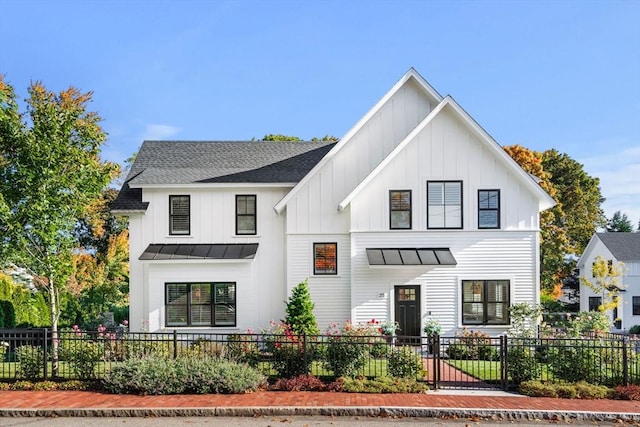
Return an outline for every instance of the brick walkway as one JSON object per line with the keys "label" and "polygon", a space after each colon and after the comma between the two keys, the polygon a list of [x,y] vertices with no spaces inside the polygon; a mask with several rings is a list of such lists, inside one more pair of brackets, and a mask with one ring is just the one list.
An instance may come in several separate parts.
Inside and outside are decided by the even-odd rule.
{"label": "brick walkway", "polygon": [[151,396],[115,395],[93,392],[65,391],[0,391],[0,415],[4,410],[19,409],[33,409],[156,408],[232,408],[281,407],[285,408],[304,407],[392,407],[415,408],[450,408],[546,411],[550,413],[568,411],[617,413],[622,414],[640,414],[640,402],[611,400],[578,400],[547,398],[533,398],[520,396],[468,394],[448,394],[444,391],[421,394],[366,394],[323,392],[260,392],[238,395],[185,395]]}

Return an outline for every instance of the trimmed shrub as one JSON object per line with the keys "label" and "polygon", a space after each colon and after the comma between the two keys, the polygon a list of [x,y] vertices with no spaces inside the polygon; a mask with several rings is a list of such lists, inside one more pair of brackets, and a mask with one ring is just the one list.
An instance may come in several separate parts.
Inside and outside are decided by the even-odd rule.
{"label": "trimmed shrub", "polygon": [[256,370],[246,365],[213,358],[197,358],[167,359],[162,358],[130,359],[112,368],[105,376],[103,383],[105,390],[112,393],[148,394],[153,395],[191,393],[242,393],[256,390],[265,384],[265,377]]}
{"label": "trimmed shrub", "polygon": [[507,353],[507,373],[512,382],[517,384],[535,379],[540,376],[541,370],[536,358],[534,351],[527,347],[510,347]]}
{"label": "trimmed shrub", "polygon": [[424,376],[426,373],[421,356],[411,348],[407,347],[401,347],[391,351],[388,356],[388,371],[391,376],[405,378],[418,378]]}
{"label": "trimmed shrub", "polygon": [[376,327],[369,323],[361,325],[354,325],[347,321],[340,329],[336,324],[331,325],[326,332],[328,338],[324,365],[326,369],[331,369],[336,377],[353,377],[360,374],[369,356],[369,349],[374,346],[374,341],[380,337],[380,333]]}
{"label": "trimmed shrub", "polygon": [[59,349],[59,355],[60,359],[68,362],[74,375],[80,379],[88,379],[95,378],[95,367],[104,357],[104,347],[103,343],[92,341],[87,338],[84,334],[81,334],[81,339],[64,340]]}
{"label": "trimmed shrub", "polygon": [[340,381],[342,385],[342,391],[356,393],[423,393],[428,391],[428,387],[425,383],[419,382],[414,379],[404,378],[382,377],[373,379],[359,378],[341,378]]}
{"label": "trimmed shrub", "polygon": [[520,384],[520,392],[525,395],[532,397],[557,397],[573,399],[604,399],[612,396],[612,391],[608,388],[604,386],[595,385],[584,382],[561,384],[543,383],[539,381],[525,381]]}
{"label": "trimmed shrub", "polygon": [[629,330],[629,334],[636,335],[640,334],[640,325],[633,325]]}
{"label": "trimmed shrub", "polygon": [[15,327],[16,323],[15,312],[14,307],[12,302],[4,300],[0,300],[0,328],[11,328]]}
{"label": "trimmed shrub", "polygon": [[456,333],[456,340],[448,346],[447,353],[450,358],[456,360],[497,360],[499,357],[499,352],[491,343],[491,339],[488,334],[481,331],[470,331],[465,328],[461,333]]}
{"label": "trimmed shrub", "polygon": [[291,378],[282,378],[276,381],[274,385],[270,387],[271,390],[284,391],[324,391],[327,387],[325,383],[313,375],[302,375]]}
{"label": "trimmed shrub", "polygon": [[584,381],[590,383],[596,383],[614,385],[620,383],[622,378],[623,355],[621,349],[613,348],[604,341],[594,340],[571,340],[565,342],[561,345],[550,348],[548,358],[549,367],[555,378],[571,382]]}
{"label": "trimmed shrub", "polygon": [[17,348],[15,352],[19,364],[16,370],[17,377],[24,378],[31,380],[42,377],[43,364],[45,360],[42,348],[30,345],[24,345]]}

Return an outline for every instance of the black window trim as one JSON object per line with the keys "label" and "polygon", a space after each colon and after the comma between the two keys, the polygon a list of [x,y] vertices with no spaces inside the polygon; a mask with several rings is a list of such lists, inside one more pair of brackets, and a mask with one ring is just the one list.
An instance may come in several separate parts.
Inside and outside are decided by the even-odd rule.
{"label": "black window trim", "polygon": [[[501,194],[500,189],[478,189],[477,193],[478,197],[478,229],[501,229]],[[497,192],[497,208],[480,208],[480,192]],[[495,211],[497,214],[497,225],[488,227],[489,226],[480,226],[480,215],[482,211]]]}
{"label": "black window trim", "polygon": [[[229,281],[217,281],[213,282],[205,281],[181,282],[177,282],[165,282],[165,317],[165,323],[166,327],[209,327],[222,328],[237,327],[237,282]],[[202,284],[206,284],[210,285],[212,298],[210,303],[211,307],[211,325],[191,325],[191,307],[192,305],[190,296],[191,294],[192,285],[200,285]],[[215,302],[215,284],[232,284],[234,287],[235,298],[234,303],[234,319],[232,325],[215,325],[215,308],[217,304]],[[168,312],[169,301],[168,300],[168,293],[169,285],[183,285],[181,284],[187,285],[187,325],[177,325],[169,323]]]}
{"label": "black window trim", "polygon": [[[640,315],[640,296],[632,296],[632,315]],[[637,307],[637,311],[636,309]]]}
{"label": "black window trim", "polygon": [[[190,195],[186,194],[176,194],[172,195],[169,195],[169,236],[191,236],[191,199]],[[172,213],[172,200],[175,198],[181,198],[186,197],[188,201],[188,207],[189,205],[187,217],[188,225],[188,229],[186,233],[180,232],[173,232],[173,223],[172,218],[175,216]]]}
{"label": "black window trim", "polygon": [[[408,189],[406,190],[389,190],[389,230],[412,230],[412,190]],[[392,209],[392,193],[408,193],[409,197],[409,209]],[[393,212],[409,212],[409,222],[408,227],[393,227],[392,222],[393,224],[392,217]]]}
{"label": "black window trim", "polygon": [[[336,276],[338,273],[338,246],[337,242],[313,242],[313,268],[314,276]],[[316,268],[316,245],[335,245],[335,272],[319,272]]]}
{"label": "black window trim", "polygon": [[[257,194],[236,194],[235,199],[235,231],[236,235],[257,235]],[[238,199],[241,197],[252,197],[254,202],[254,214],[238,214]],[[240,217],[254,217],[254,228],[253,232],[245,233],[247,232],[240,233],[238,229],[238,221]]]}
{"label": "black window trim", "polygon": [[[457,230],[464,229],[464,188],[462,180],[427,180],[426,188],[426,192],[427,218],[427,229],[438,230]],[[431,227],[429,224],[429,220],[430,216],[429,211],[429,183],[459,183],[460,185],[460,227]],[[447,206],[446,204],[443,206]],[[446,217],[445,222],[446,224]]]}
{"label": "black window trim", "polygon": [[[512,291],[511,289],[512,281],[509,279],[464,279],[460,281],[461,297],[461,307],[462,311],[461,316],[461,321],[463,326],[474,326],[478,327],[495,326],[503,326],[511,324],[511,318],[508,312],[511,302]],[[506,301],[506,306],[507,314],[505,322],[488,322],[488,304],[493,303],[499,303],[496,301],[488,301],[488,289],[487,282],[494,282],[507,282],[507,293],[506,298],[502,300],[503,305]],[[483,306],[483,316],[482,323],[466,323],[465,321],[464,310],[465,304],[479,303],[481,302]],[[483,292],[481,301],[474,301],[465,302],[464,297],[464,288],[465,282],[483,282],[482,291]]]}

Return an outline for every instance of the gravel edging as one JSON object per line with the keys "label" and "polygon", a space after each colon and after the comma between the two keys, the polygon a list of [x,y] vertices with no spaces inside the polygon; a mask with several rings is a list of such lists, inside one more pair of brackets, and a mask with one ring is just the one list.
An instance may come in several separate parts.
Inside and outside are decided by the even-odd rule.
{"label": "gravel edging", "polygon": [[458,418],[509,420],[589,421],[611,422],[622,421],[640,421],[640,413],[620,413],[577,411],[559,411],[512,409],[402,407],[378,407],[328,407],[228,407],[206,408],[79,408],[49,409],[0,409],[0,417],[199,417],[211,417],[298,416],[342,416],[387,417],[436,418],[442,419]]}

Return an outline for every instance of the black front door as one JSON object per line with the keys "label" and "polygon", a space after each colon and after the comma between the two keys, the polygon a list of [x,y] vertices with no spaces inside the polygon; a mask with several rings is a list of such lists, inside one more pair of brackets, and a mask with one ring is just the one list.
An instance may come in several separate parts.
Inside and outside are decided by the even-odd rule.
{"label": "black front door", "polygon": [[421,332],[420,328],[421,324],[420,293],[420,286],[416,285],[395,286],[395,319],[399,325],[399,330],[396,335],[403,336],[420,336]]}

